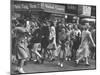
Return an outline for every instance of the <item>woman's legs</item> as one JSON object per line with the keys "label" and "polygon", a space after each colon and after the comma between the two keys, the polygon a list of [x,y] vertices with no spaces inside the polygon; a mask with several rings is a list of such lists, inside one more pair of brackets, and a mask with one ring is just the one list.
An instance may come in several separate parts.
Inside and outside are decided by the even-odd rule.
{"label": "woman's legs", "polygon": [[20,73],[25,73],[23,69],[24,64],[25,60],[26,59],[19,59],[18,62],[18,66],[17,64],[16,71],[18,71]]}
{"label": "woman's legs", "polygon": [[76,60],[76,64],[79,64],[79,62],[83,57],[83,55],[82,55]]}
{"label": "woman's legs", "polygon": [[86,65],[89,65],[88,58],[87,56],[86,59]]}
{"label": "woman's legs", "polygon": [[64,57],[64,51],[62,49],[60,52],[60,61],[59,61],[60,63],[60,67],[63,67]]}
{"label": "woman's legs", "polygon": [[41,59],[42,57],[38,51],[38,45],[39,47],[40,43],[35,43],[34,46],[34,48],[36,55],[40,57]]}

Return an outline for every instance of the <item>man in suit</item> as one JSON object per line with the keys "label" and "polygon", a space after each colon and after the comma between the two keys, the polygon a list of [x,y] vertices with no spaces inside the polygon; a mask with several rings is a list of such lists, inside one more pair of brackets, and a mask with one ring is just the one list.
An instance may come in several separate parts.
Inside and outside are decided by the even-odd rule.
{"label": "man in suit", "polygon": [[46,49],[49,43],[49,27],[45,21],[42,25],[43,25],[41,28],[41,47],[43,55],[44,59],[45,57]]}

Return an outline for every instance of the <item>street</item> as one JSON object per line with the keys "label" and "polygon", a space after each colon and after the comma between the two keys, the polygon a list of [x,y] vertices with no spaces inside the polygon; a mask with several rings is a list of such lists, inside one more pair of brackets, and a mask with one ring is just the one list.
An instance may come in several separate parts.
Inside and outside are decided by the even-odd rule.
{"label": "street", "polygon": [[[95,64],[95,60],[89,60],[90,64],[90,66],[87,66],[83,64],[85,63],[80,63],[77,67],[73,61],[66,61],[64,62],[64,66],[62,69],[61,67],[57,65],[57,61],[52,62],[48,62],[46,61],[42,64],[34,64],[34,62],[32,61],[27,63],[24,67],[24,71],[27,73],[36,73],[40,72],[38,73],[43,72],[51,72],[64,71],[69,71],[73,70],[71,71],[77,70],[81,70],[94,69],[96,68]],[[12,65],[11,71],[12,69],[12,74],[13,74],[15,69],[15,65]]]}
{"label": "street", "polygon": [[[85,70],[96,69],[96,59],[95,61],[96,53],[96,6],[88,5],[70,4],[66,4],[39,2],[35,2],[12,0],[11,3],[11,74],[15,74],[18,73],[14,71],[18,71],[21,73],[25,72],[26,73],[37,73],[52,72],[71,71]],[[63,62],[64,63],[59,65],[58,66],[58,61]],[[78,64],[78,61],[81,61],[78,65],[76,65],[75,60],[76,60]],[[35,59],[39,60],[39,63],[34,62]],[[39,64],[43,61],[41,60],[44,60],[43,64]],[[63,57],[65,59],[64,62],[63,61]],[[52,63],[51,60],[54,59],[54,60]],[[91,65],[88,65],[88,61],[89,63]],[[68,59],[69,61],[65,61]],[[63,66],[64,67],[61,67],[59,66]],[[94,59],[89,59],[92,58]],[[84,61],[85,59],[85,63]]]}

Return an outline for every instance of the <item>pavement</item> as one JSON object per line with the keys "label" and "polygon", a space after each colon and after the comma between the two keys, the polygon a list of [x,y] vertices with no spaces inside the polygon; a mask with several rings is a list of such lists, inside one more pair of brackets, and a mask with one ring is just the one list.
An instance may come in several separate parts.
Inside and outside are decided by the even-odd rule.
{"label": "pavement", "polygon": [[[46,61],[42,64],[36,64],[32,61],[26,63],[28,64],[24,65],[24,67],[23,67],[25,72],[28,73],[35,73],[48,72],[52,72],[65,71],[70,71],[81,70],[85,70],[96,69],[96,61],[91,59],[89,59],[90,66],[89,66],[84,65],[84,63],[80,63],[80,64],[76,66],[75,63],[76,62],[70,61],[64,61],[64,67],[61,68],[61,67],[57,65],[58,62],[57,61],[51,62]],[[16,65],[12,64],[11,69],[13,75]]]}

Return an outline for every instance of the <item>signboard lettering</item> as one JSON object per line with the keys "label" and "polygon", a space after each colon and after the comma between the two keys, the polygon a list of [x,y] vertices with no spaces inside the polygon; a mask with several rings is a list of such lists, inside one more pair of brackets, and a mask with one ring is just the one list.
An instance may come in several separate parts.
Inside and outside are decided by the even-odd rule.
{"label": "signboard lettering", "polygon": [[83,6],[83,15],[87,16],[91,16],[91,7],[89,6]]}

